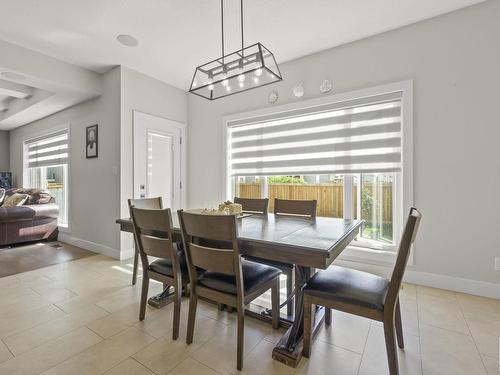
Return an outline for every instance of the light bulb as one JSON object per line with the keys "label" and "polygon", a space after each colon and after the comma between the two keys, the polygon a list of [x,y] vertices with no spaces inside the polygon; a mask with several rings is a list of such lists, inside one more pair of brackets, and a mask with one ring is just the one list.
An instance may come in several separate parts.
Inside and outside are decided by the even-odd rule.
{"label": "light bulb", "polygon": [[262,72],[262,69],[261,68],[257,68],[259,69],[255,70],[255,75],[257,76],[261,76]]}
{"label": "light bulb", "polygon": [[195,87],[197,86],[197,82],[195,81],[193,81],[192,86]]}
{"label": "light bulb", "polygon": [[211,83],[208,87],[208,88],[211,92],[214,88],[214,85],[212,84]]}
{"label": "light bulb", "polygon": [[238,79],[239,82],[242,83],[245,81],[245,74],[240,74],[237,79]]}
{"label": "light bulb", "polygon": [[242,88],[244,87],[244,82],[239,82],[239,87]]}
{"label": "light bulb", "polygon": [[229,91],[227,92],[231,91],[231,87],[230,86],[226,86],[226,91]]}
{"label": "light bulb", "polygon": [[257,77],[253,77],[253,80],[254,84],[258,84],[259,82],[259,78]]}
{"label": "light bulb", "polygon": [[225,79],[220,83],[224,86],[227,86],[229,82],[227,79]]}

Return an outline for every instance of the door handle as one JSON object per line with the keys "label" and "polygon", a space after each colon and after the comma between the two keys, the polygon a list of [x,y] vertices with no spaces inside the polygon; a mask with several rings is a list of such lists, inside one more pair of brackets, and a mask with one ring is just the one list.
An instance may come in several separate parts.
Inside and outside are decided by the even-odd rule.
{"label": "door handle", "polygon": [[145,198],[145,194],[140,194],[140,198],[142,199]]}

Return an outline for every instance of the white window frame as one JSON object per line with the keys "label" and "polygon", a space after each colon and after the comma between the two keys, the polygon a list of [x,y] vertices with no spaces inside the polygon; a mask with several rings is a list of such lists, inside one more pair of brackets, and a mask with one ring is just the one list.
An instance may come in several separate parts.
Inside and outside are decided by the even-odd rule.
{"label": "white window frame", "polygon": [[[403,170],[399,173],[395,173],[396,179],[393,183],[395,187],[395,194],[393,198],[393,235],[398,245],[403,229],[404,219],[413,205],[413,80],[406,80],[343,93],[335,94],[297,102],[246,112],[227,115],[222,118],[223,148],[222,168],[223,172],[222,191],[221,200],[232,199],[233,186],[230,171],[230,155],[228,151],[228,139],[229,133],[228,122],[246,119],[251,119],[259,116],[277,114],[284,112],[357,99],[394,92],[402,92],[402,133],[401,137],[402,147],[401,164]],[[338,259],[342,260],[373,264],[386,265],[394,263],[396,256],[394,249],[389,250],[368,248],[356,246],[354,242],[342,252]],[[347,204],[344,204],[344,215],[348,214],[347,218],[353,218],[350,206],[346,211]],[[409,264],[413,264],[413,250],[409,259]]]}
{"label": "white window frame", "polygon": [[68,159],[65,178],[65,185],[67,188],[65,196],[65,203],[67,214],[67,224],[61,224],[58,221],[58,229],[62,232],[69,233],[71,220],[70,209],[70,174],[71,169],[70,165],[71,155],[71,137],[70,124],[66,123],[59,126],[47,129],[37,133],[30,137],[23,139],[23,177],[22,186],[27,188],[31,187],[26,185],[29,179],[28,164],[28,159],[27,144],[34,139],[47,136],[48,137],[55,133],[66,130],[68,134]]}

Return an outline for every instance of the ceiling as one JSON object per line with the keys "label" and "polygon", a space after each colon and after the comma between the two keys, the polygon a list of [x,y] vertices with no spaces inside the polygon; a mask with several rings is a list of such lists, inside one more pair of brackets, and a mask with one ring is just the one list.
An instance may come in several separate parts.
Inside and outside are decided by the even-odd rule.
{"label": "ceiling", "polygon": [[[218,0],[0,0],[0,39],[19,45],[100,73],[116,65],[124,65],[180,88],[186,90],[196,66],[218,57],[220,53],[220,4]],[[393,29],[478,3],[483,0],[256,0],[246,0],[245,5],[245,43],[249,44],[259,41],[275,53],[278,62],[283,62]],[[225,0],[226,52],[239,48],[239,0]],[[115,39],[118,34],[131,34],[139,40],[139,46],[130,48],[120,45]],[[0,97],[0,109],[3,102],[6,98]]]}

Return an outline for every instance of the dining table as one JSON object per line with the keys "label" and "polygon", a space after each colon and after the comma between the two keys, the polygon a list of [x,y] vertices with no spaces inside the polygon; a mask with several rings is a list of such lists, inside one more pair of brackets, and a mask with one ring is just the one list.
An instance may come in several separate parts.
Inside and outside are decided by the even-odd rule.
{"label": "dining table", "polygon": [[[247,214],[237,219],[238,231],[238,238],[240,242],[240,251],[242,255],[265,260],[293,264],[295,268],[295,288],[294,292],[295,308],[293,317],[285,317],[281,319],[282,326],[289,327],[274,348],[272,355],[274,359],[293,367],[297,367],[302,355],[303,319],[303,287],[312,276],[317,269],[327,269],[349,244],[354,240],[361,230],[363,222],[359,220],[325,217],[317,217],[313,220],[296,216],[272,214]],[[324,321],[325,309],[316,306],[313,333],[317,332]],[[120,230],[133,233],[132,219],[124,218],[115,221],[120,225]],[[260,312],[248,309],[248,314],[261,319],[270,321],[268,312],[264,309]],[[172,215],[174,227],[173,236],[180,236],[181,231],[178,222],[177,215]]]}

